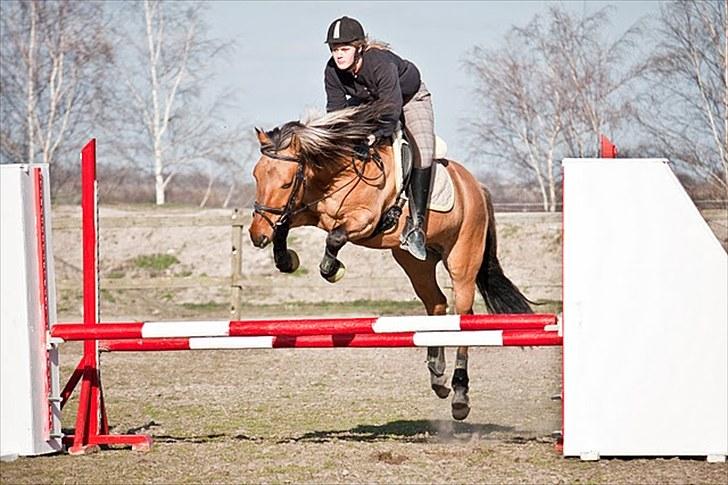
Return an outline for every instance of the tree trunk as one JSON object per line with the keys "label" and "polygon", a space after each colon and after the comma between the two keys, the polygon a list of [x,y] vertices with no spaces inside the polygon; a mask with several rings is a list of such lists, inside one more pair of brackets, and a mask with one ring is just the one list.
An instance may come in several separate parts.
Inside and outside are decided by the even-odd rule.
{"label": "tree trunk", "polygon": [[37,13],[37,5],[36,1],[30,1],[30,12],[31,22],[29,34],[28,49],[27,82],[27,150],[28,158],[27,163],[33,163],[35,160],[35,141],[34,118],[36,103],[36,92],[35,88],[36,68],[36,57],[37,33],[36,29]]}
{"label": "tree trunk", "polygon": [[222,205],[223,209],[228,207],[236,186],[235,182],[232,182],[226,196]]}
{"label": "tree trunk", "polygon": [[199,204],[199,208],[204,208],[206,205],[208,201],[211,194],[212,188],[214,182],[214,178],[215,177],[211,176],[208,178],[208,182],[206,190],[204,195],[200,203]]}
{"label": "tree trunk", "polygon": [[162,159],[161,149],[157,146],[155,146],[154,162],[155,164],[155,199],[156,205],[165,205],[165,186],[163,172],[164,165]]}

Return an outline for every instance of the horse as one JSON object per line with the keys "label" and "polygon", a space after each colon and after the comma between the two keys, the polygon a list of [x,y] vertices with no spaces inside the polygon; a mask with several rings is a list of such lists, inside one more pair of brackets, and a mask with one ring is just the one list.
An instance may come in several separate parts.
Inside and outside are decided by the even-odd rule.
{"label": "horse", "polygon": [[[315,225],[327,232],[324,253],[319,269],[322,277],[333,283],[343,278],[345,267],[336,255],[347,242],[370,248],[388,250],[407,275],[416,294],[423,304],[428,315],[443,315],[447,313],[447,299],[436,281],[436,265],[442,261],[452,281],[456,314],[472,314],[476,286],[490,313],[532,313],[528,300],[504,273],[497,257],[497,244],[493,205],[489,191],[465,168],[454,160],[439,160],[435,162],[444,164],[453,182],[455,202],[448,213],[430,211],[426,219],[427,257],[425,261],[417,260],[400,247],[400,239],[408,209],[391,217],[387,210],[396,206],[399,193],[396,188],[393,147],[386,143],[371,148],[361,142],[381,124],[381,104],[372,103],[329,113],[319,118],[305,122],[292,121],[268,131],[256,128],[261,154],[253,170],[256,188],[253,217],[249,230],[251,241],[259,249],[272,242],[275,265],[282,272],[294,272],[299,264],[297,253],[288,249],[286,241],[290,228]],[[470,411],[467,347],[458,347],[451,385],[454,392],[450,408],[454,419],[463,421]],[[426,349],[431,388],[443,400],[449,396],[444,347]]]}

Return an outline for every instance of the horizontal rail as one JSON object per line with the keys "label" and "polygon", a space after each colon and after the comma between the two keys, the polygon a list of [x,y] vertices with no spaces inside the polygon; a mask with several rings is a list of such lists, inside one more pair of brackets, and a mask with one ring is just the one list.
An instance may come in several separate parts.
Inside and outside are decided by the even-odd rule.
{"label": "horizontal rail", "polygon": [[285,336],[210,337],[177,338],[163,339],[106,340],[99,341],[99,350],[107,352],[209,350],[300,348],[352,348],[431,347],[436,346],[451,347],[466,346],[470,347],[491,346],[511,347],[536,346],[562,346],[563,338],[554,331],[522,330],[482,330],[478,331],[412,332],[384,334],[357,334]]}
{"label": "horizontal rail", "polygon": [[552,314],[481,314],[475,315],[411,316],[387,317],[270,319],[262,320],[130,322],[102,323],[91,326],[75,323],[58,323],[51,328],[51,336],[65,341],[82,340],[211,337],[282,336],[374,334],[413,332],[497,330],[526,330],[543,331],[556,324],[556,316]]}

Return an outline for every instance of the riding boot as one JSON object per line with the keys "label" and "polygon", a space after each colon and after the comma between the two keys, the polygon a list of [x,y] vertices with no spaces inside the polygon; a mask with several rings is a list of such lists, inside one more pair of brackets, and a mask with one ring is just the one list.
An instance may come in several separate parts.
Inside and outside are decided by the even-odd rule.
{"label": "riding boot", "polygon": [[422,169],[415,167],[412,170],[409,191],[409,199],[410,215],[407,220],[401,241],[401,247],[408,250],[412,256],[419,260],[425,261],[427,256],[426,245],[426,237],[424,228],[427,212],[427,206],[429,198],[432,169],[430,167]]}

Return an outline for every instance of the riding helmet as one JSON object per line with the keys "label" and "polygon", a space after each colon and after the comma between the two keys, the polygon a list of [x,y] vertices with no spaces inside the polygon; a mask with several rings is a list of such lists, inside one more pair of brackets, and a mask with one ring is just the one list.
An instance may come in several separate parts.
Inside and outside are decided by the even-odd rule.
{"label": "riding helmet", "polygon": [[355,19],[345,16],[333,21],[328,29],[326,43],[330,45],[333,44],[349,43],[358,40],[365,40],[365,33],[361,24]]}

